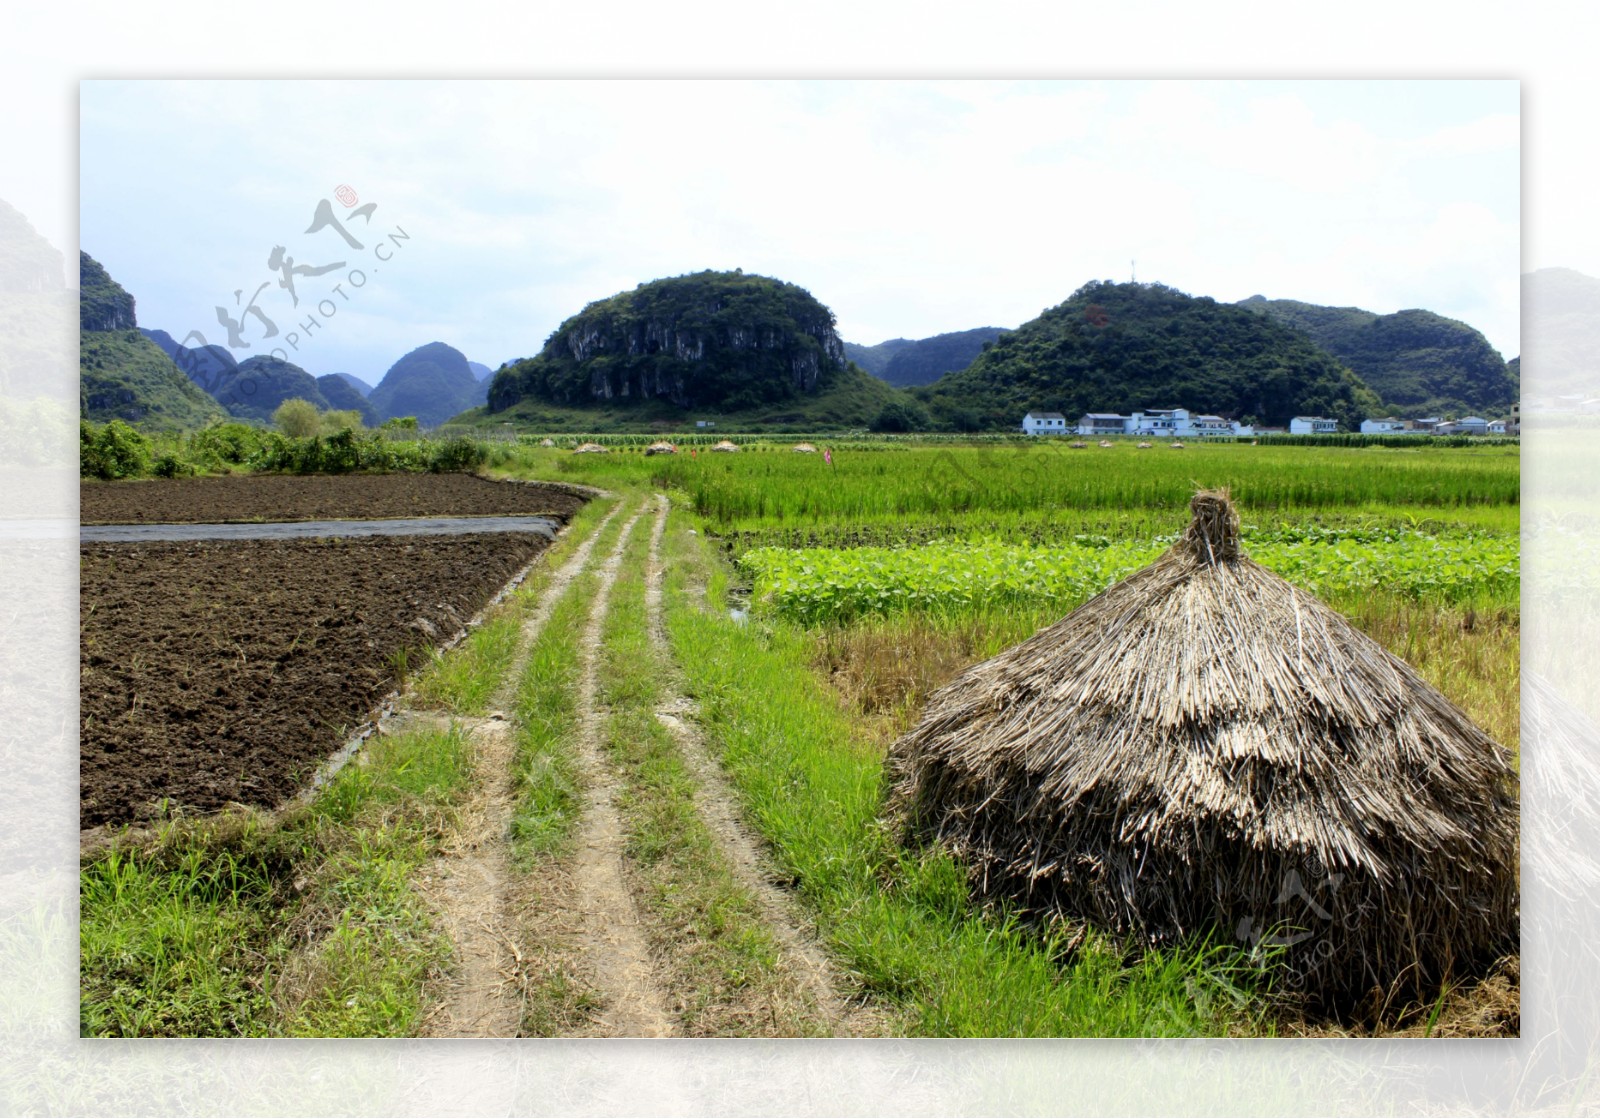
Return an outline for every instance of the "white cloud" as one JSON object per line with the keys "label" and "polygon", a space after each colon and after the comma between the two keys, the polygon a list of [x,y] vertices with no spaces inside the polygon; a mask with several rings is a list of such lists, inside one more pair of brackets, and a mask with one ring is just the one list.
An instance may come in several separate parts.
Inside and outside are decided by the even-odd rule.
{"label": "white cloud", "polygon": [[[496,83],[97,83],[84,87],[84,233],[112,257],[151,326],[194,319],[248,280],[274,244],[296,245],[315,201],[346,181],[412,234],[405,265],[376,278],[368,298],[321,341],[332,367],[391,362],[402,350],[369,355],[362,348],[413,336],[419,323],[458,324],[479,361],[533,353],[557,324],[588,302],[656,276],[739,266],[803,284],[836,311],[844,337],[865,342],[987,325],[1015,326],[1094,278],[1125,278],[1135,257],[1140,277],[1227,299],[1255,293],[1351,304],[1407,293],[1421,306],[1472,305],[1514,324],[1515,302],[1500,306],[1506,244],[1516,244],[1514,113],[1438,118],[1412,143],[1385,132],[1369,107],[1330,112],[1326,94],[1301,96],[1293,83],[775,82],[588,82]],[[172,166],[189,166],[201,152],[218,168],[195,190],[173,190]],[[1470,177],[1448,170],[1462,157],[1478,160]]]}

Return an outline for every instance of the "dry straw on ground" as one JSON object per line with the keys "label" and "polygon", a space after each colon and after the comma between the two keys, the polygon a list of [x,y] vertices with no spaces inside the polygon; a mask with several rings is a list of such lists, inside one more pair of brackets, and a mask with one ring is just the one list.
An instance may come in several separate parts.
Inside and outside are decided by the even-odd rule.
{"label": "dry straw on ground", "polygon": [[1414,671],[1314,598],[1239,553],[1238,517],[1224,492],[1196,494],[1188,534],[1162,557],[1018,646],[969,670],[931,698],[923,719],[892,748],[896,804],[914,835],[943,842],[969,864],[978,893],[1013,900],[1037,916],[1062,915],[1147,944],[1170,944],[1199,933],[1282,948],[1285,980],[1318,1006],[1436,995],[1442,982],[1467,978],[1518,946],[1517,806],[1508,754]]}

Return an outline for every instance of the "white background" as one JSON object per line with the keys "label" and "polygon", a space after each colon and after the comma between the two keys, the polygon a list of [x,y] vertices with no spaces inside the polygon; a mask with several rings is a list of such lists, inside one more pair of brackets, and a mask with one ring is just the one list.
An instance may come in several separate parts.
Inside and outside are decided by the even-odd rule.
{"label": "white background", "polygon": [[[1489,77],[1521,79],[1524,92],[1524,267],[1567,266],[1600,276],[1600,223],[1594,222],[1594,113],[1600,100],[1593,38],[1577,4],[1251,3],[912,3],[494,5],[459,1],[447,5],[171,4],[160,6],[7,4],[0,13],[0,192],[71,258],[75,253],[77,82],[86,77],[944,76]],[[53,874],[0,874],[7,897],[0,942],[0,1110],[23,1114],[960,1114],[1047,1113],[1317,1114],[1420,1110],[1493,1113],[1583,1107],[1582,1087],[1540,1096],[1540,1079],[1582,1074],[1588,1041],[1534,1004],[1539,998],[1595,1001],[1597,964],[1582,943],[1524,942],[1525,1038],[1512,1043],[1026,1042],[438,1043],[78,1042],[71,854]],[[48,749],[61,783],[14,789],[22,813],[64,806],[60,835],[70,844],[76,712],[72,550],[44,576],[63,594],[59,619],[23,634],[3,618],[8,671],[58,665],[50,709],[6,728],[6,764],[23,773]],[[251,159],[250,135],[196,136],[192,157],[173,169],[173,189],[205,198],[208,165]],[[1546,483],[1528,471],[1527,502]],[[1530,900],[1524,929],[1542,928]],[[22,580],[31,572],[5,569],[0,580]],[[340,125],[338,105],[328,106],[328,128]],[[1553,650],[1554,661],[1594,650]],[[1600,477],[1600,461],[1575,466]]]}

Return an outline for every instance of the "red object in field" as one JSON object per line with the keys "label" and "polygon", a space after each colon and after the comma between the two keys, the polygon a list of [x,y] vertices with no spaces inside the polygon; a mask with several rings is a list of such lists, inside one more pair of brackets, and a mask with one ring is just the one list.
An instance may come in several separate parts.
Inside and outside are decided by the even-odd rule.
{"label": "red object in field", "polygon": [[832,465],[831,449],[824,449],[824,460],[827,465]]}

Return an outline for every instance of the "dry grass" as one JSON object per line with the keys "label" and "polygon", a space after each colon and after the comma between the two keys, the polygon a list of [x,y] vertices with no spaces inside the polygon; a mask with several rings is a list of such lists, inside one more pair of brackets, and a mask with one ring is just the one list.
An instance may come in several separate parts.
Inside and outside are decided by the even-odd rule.
{"label": "dry grass", "polygon": [[1220,927],[1283,949],[1286,980],[1306,1005],[1348,1007],[1382,990],[1384,1001],[1429,994],[1516,947],[1517,813],[1508,754],[1418,674],[1315,599],[1238,554],[1237,517],[1225,495],[1201,494],[1186,538],[1157,561],[1025,642],[971,669],[931,697],[924,718],[891,752],[899,805],[913,833],[948,846],[971,866],[977,888],[1041,913],[1063,912],[1157,946]]}

